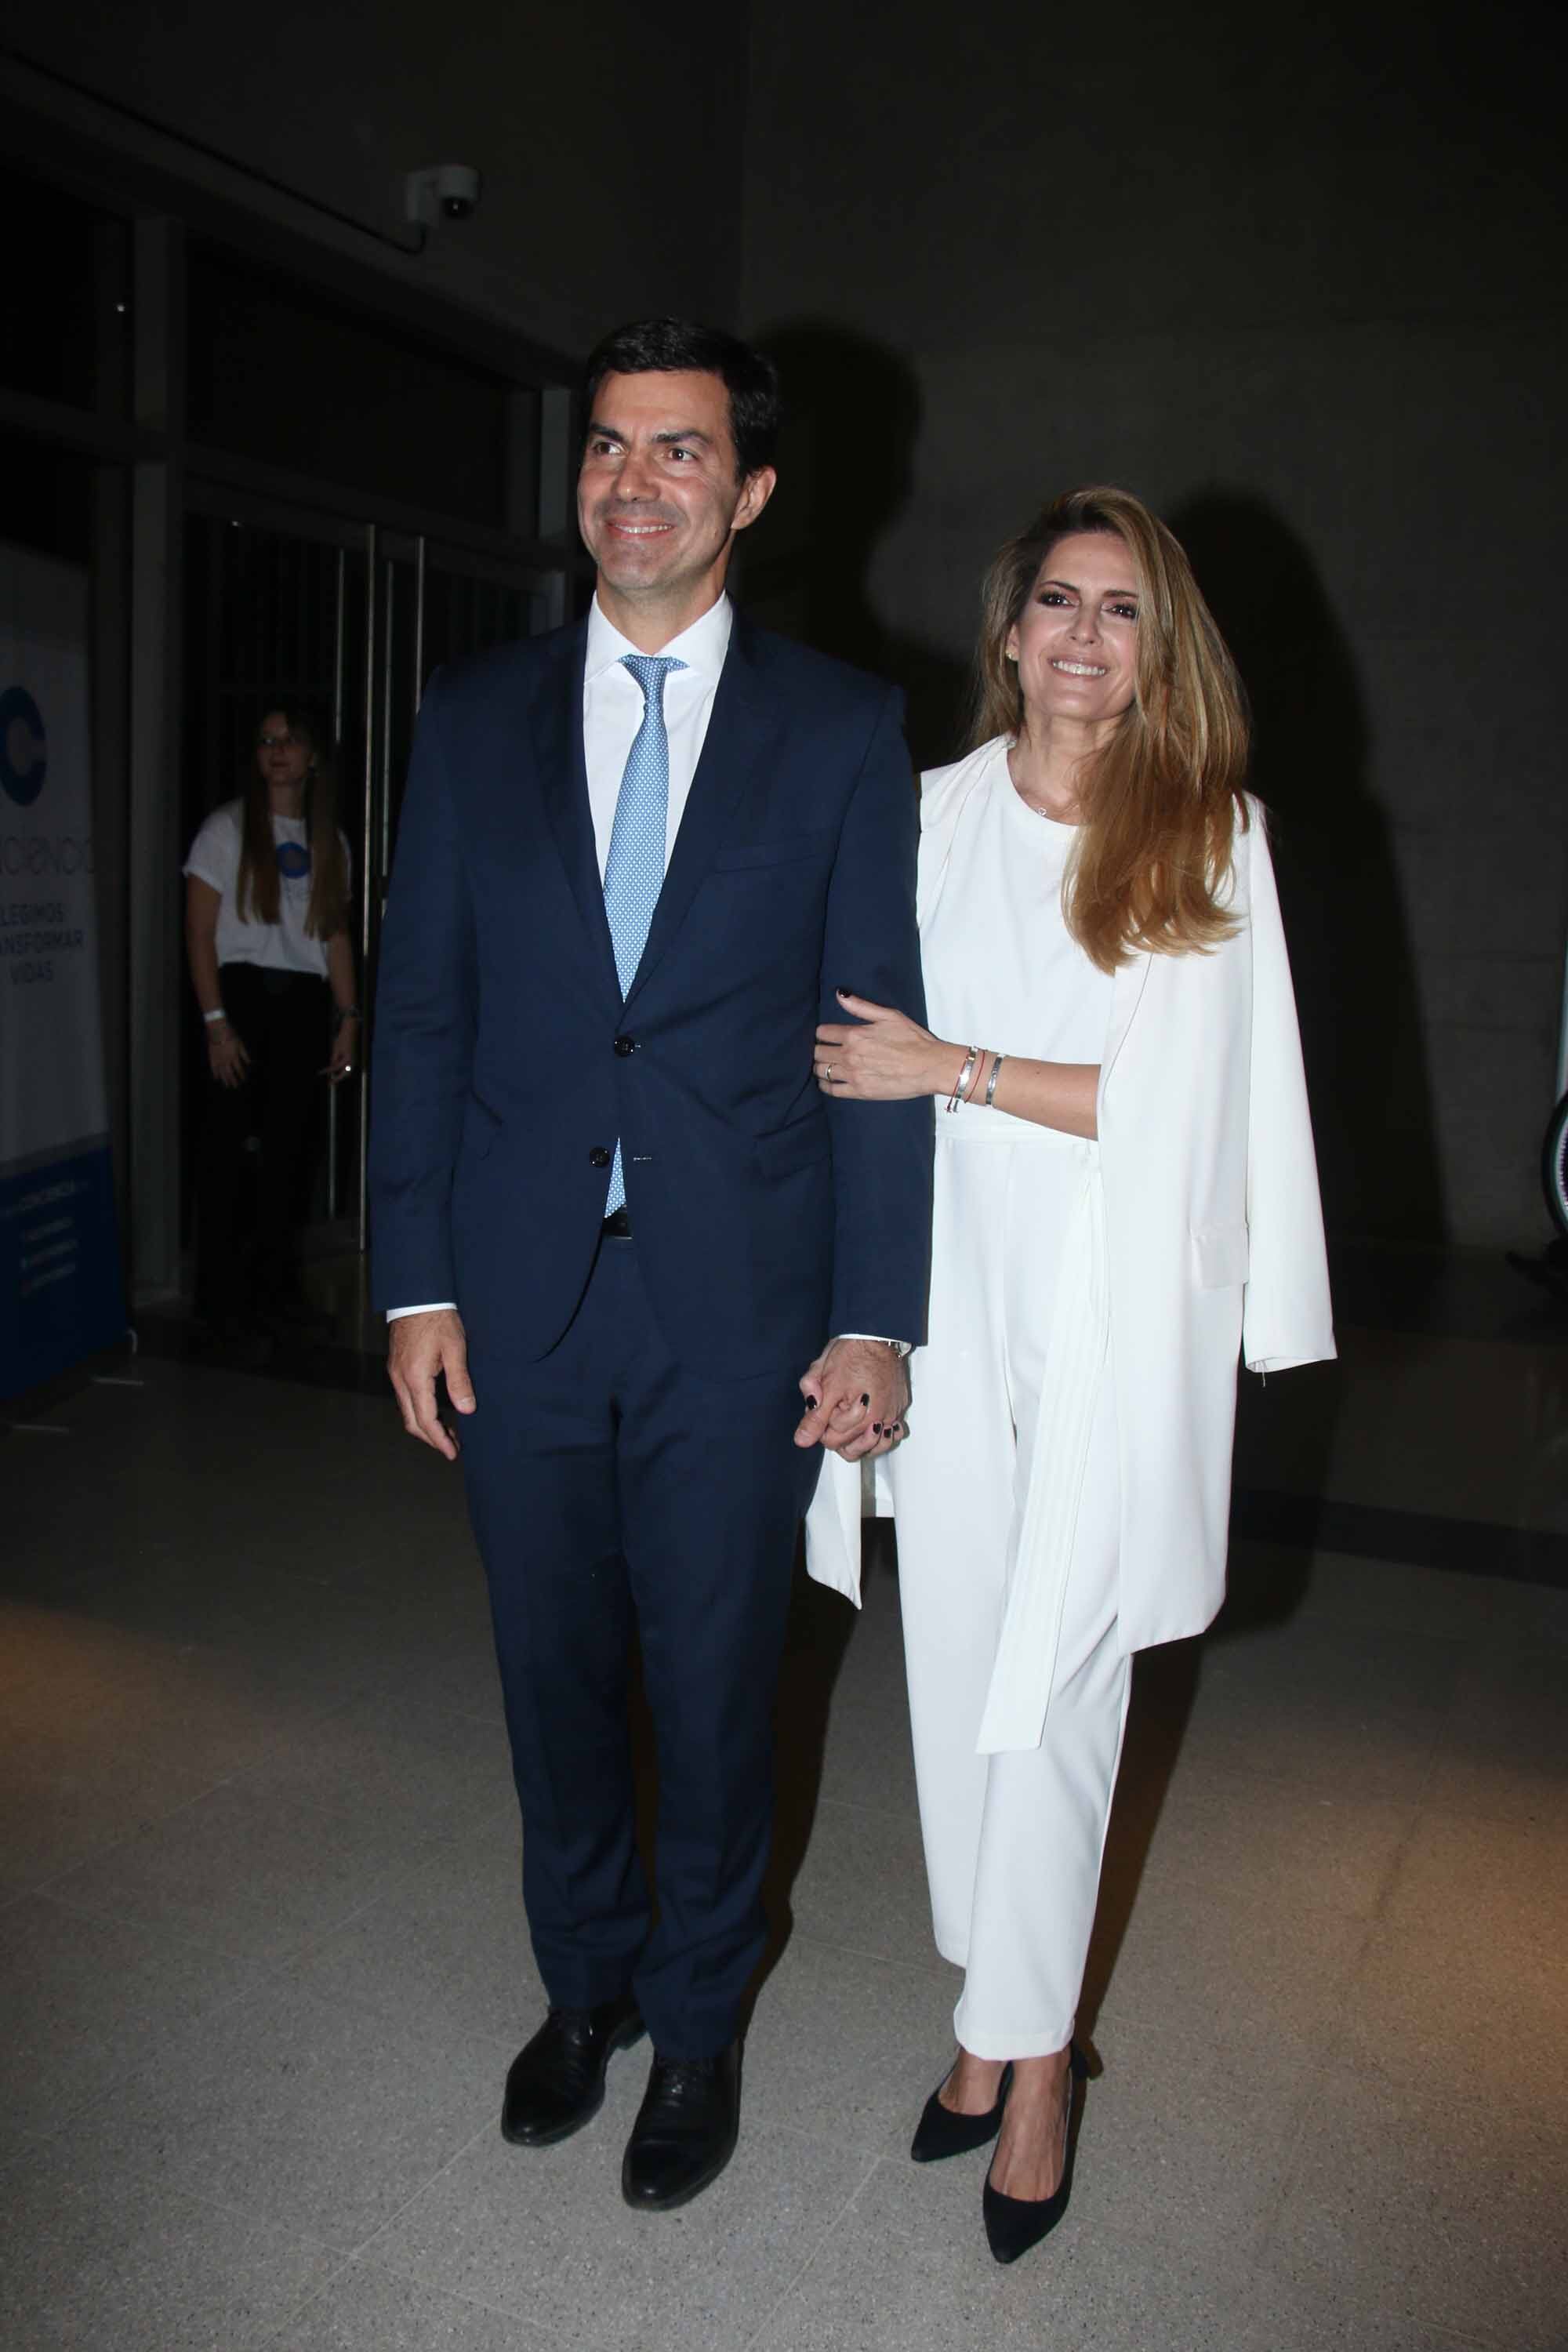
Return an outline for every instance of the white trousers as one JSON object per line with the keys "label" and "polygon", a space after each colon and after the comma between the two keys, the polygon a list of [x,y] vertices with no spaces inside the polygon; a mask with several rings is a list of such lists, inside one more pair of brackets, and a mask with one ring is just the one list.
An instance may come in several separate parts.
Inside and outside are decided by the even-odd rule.
{"label": "white trousers", "polygon": [[900,1594],[921,1823],[938,1949],[967,1972],[954,2022],[963,2047],[988,2060],[1050,2054],[1070,2042],[1096,1906],[1102,1852],[1126,1722],[1131,1664],[1118,1637],[1118,1435],[1109,1364],[1099,1371],[1042,1736],[1037,1746],[986,1755],[975,1752],[1041,1433],[1040,1398],[1066,1247],[1084,1245],[1085,1222],[1074,1213],[1089,1175],[1098,1183],[1096,1147],[1043,1130],[1024,1133],[974,1121],[958,1135],[938,1121],[930,1342],[913,1356],[910,1436],[887,1463],[897,1526]]}

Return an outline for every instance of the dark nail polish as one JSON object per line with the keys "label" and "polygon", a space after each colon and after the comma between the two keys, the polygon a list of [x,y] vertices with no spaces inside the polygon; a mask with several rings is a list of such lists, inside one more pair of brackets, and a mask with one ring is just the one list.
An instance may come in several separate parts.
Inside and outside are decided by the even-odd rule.
{"label": "dark nail polish", "polygon": [[863,1392],[860,1401],[862,1406],[868,1406],[869,1402],[869,1397],[868,1392]]}
{"label": "dark nail polish", "polygon": [[806,1399],[807,1407],[813,1411],[818,1409],[821,1400],[816,1396],[808,1393]]}

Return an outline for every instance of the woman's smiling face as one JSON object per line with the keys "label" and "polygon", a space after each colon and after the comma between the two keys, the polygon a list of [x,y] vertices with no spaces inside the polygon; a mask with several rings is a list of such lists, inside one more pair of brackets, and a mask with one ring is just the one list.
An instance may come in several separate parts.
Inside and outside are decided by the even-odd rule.
{"label": "woman's smiling face", "polygon": [[1110,532],[1082,532],[1064,537],[1051,549],[1029,593],[1024,611],[1009,633],[1005,651],[1017,664],[1021,689],[1030,720],[1070,719],[1089,726],[1116,720],[1135,700],[1140,590],[1135,568],[1125,541]]}

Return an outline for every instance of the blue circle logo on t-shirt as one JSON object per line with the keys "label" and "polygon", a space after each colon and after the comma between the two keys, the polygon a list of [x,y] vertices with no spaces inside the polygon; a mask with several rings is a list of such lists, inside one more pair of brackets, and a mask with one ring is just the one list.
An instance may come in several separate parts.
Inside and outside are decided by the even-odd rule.
{"label": "blue circle logo on t-shirt", "polygon": [[276,856],[279,871],[285,879],[294,882],[308,876],[310,870],[310,854],[308,845],[292,842],[284,842],[277,845]]}
{"label": "blue circle logo on t-shirt", "polygon": [[16,805],[26,807],[37,800],[44,785],[47,765],[47,743],[43,718],[34,698],[22,687],[13,687],[0,693],[0,786]]}

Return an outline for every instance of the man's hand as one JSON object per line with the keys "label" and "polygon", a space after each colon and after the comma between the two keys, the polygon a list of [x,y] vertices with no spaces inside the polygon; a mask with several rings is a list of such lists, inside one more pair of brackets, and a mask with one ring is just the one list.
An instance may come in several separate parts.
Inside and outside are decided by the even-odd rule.
{"label": "man's hand", "polygon": [[795,1433],[795,1443],[803,1449],[818,1443],[852,1462],[889,1451],[900,1436],[910,1394],[906,1360],[884,1342],[840,1338],[833,1340],[802,1377],[799,1386],[808,1408]]}
{"label": "man's hand", "polygon": [[467,1415],[476,1411],[476,1400],[468,1371],[464,1327],[456,1309],[442,1308],[396,1318],[389,1327],[389,1372],[405,1430],[452,1462],[460,1451],[454,1434],[438,1420],[435,1385],[444,1372],[451,1402],[457,1412]]}

